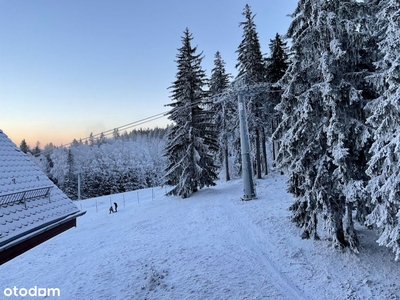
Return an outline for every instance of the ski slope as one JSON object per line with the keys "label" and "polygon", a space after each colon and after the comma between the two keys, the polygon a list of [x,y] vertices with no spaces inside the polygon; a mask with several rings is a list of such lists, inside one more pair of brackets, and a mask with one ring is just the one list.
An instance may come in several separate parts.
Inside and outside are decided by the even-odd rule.
{"label": "ski slope", "polygon": [[[286,193],[285,177],[276,173],[256,181],[257,199],[244,202],[240,200],[242,193],[242,181],[218,182],[218,186],[203,189],[186,199],[175,197],[165,197],[166,188],[148,189],[76,202],[79,208],[87,211],[86,215],[78,219],[78,227],[61,234],[0,267],[0,299],[28,299],[29,297],[6,297],[3,292],[7,288],[59,288],[61,296],[48,299],[279,299],[400,299],[400,269],[393,256],[387,249],[378,246],[375,242],[376,237],[373,231],[360,229],[360,237],[363,248],[360,254],[356,255],[331,249],[327,241],[300,240],[300,230],[290,222],[288,208],[292,201],[291,195]],[[108,210],[112,202],[118,202],[118,213],[110,214]]]}

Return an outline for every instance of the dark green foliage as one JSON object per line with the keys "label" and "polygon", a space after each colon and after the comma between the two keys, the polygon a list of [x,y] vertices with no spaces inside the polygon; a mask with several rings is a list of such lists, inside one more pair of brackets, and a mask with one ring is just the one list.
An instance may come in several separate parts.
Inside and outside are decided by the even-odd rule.
{"label": "dark green foliage", "polygon": [[281,37],[277,32],[275,39],[271,40],[269,45],[270,51],[270,56],[266,60],[266,77],[267,81],[271,83],[275,83],[282,78],[286,71],[289,65],[289,59],[287,51],[287,43],[282,41]]}
{"label": "dark green foliage", "polygon": [[[272,84],[277,83],[283,76],[287,70],[289,65],[289,59],[287,47],[287,42],[282,41],[281,37],[277,32],[275,39],[271,40],[269,45],[270,51],[270,56],[266,60],[266,80]],[[272,86],[270,91],[268,94],[268,100],[264,104],[263,110],[264,118],[266,122],[266,127],[267,133],[271,134],[274,132],[275,128],[280,121],[280,117],[278,113],[275,109],[276,105],[280,103],[282,92],[278,86]],[[277,146],[275,143],[273,146]]]}
{"label": "dark green foliage", "polygon": [[24,138],[21,142],[20,147],[19,147],[21,151],[25,153],[25,154],[29,152],[30,150],[30,149],[25,140]]}

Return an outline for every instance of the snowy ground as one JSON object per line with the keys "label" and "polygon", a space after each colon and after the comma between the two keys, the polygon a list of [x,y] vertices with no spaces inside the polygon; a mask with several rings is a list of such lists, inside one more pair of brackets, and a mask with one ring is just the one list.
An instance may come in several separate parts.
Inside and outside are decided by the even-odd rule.
{"label": "snowy ground", "polygon": [[33,249],[0,267],[0,299],[15,299],[4,295],[5,288],[60,288],[61,296],[52,299],[274,299],[400,299],[400,268],[389,251],[377,245],[373,231],[363,230],[359,233],[364,247],[359,255],[332,250],[326,241],[300,240],[300,232],[289,220],[288,207],[293,200],[285,191],[285,177],[275,174],[257,181],[258,200],[241,202],[242,181],[219,182],[216,187],[206,188],[185,199],[164,196],[165,188],[146,189],[112,196],[110,201],[119,203],[119,213],[109,214],[110,196],[76,202],[88,214],[78,219],[78,227],[70,230]]}

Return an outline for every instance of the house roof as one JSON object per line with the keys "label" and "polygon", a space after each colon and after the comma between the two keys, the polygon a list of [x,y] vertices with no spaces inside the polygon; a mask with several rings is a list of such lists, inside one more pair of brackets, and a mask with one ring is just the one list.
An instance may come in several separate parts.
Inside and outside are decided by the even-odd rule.
{"label": "house roof", "polygon": [[0,257],[1,252],[25,240],[33,237],[81,215],[85,213],[80,211],[77,207],[40,169],[28,156],[24,153],[0,130]]}

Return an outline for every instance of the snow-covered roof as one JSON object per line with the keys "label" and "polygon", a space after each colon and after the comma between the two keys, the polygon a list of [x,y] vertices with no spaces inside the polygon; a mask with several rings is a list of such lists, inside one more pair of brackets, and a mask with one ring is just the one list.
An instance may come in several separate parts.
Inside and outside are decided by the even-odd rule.
{"label": "snow-covered roof", "polygon": [[39,168],[28,156],[24,153],[0,130],[0,252],[13,246],[27,239],[83,214],[77,207]]}

